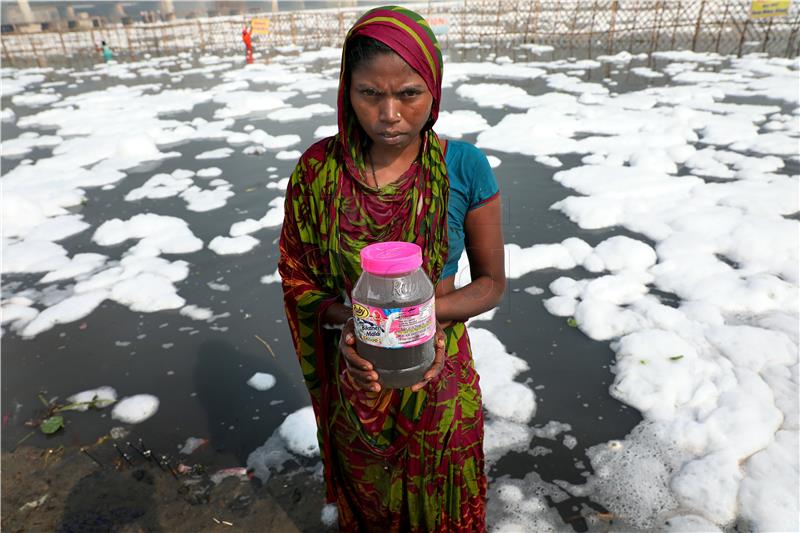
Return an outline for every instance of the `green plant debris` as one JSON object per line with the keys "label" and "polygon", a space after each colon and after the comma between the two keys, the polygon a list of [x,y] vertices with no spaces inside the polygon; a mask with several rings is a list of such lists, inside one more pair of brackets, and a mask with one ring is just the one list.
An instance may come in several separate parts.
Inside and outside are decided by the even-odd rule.
{"label": "green plant debris", "polygon": [[668,358],[672,361],[677,361],[683,358],[685,356],[681,355],[678,355]]}
{"label": "green plant debris", "polygon": [[53,434],[63,427],[64,427],[64,420],[62,416],[55,415],[48,418],[44,420],[40,426],[41,431],[45,434]]}
{"label": "green plant debris", "polygon": [[567,319],[567,325],[574,328],[578,326],[578,324],[574,317],[571,317]]}

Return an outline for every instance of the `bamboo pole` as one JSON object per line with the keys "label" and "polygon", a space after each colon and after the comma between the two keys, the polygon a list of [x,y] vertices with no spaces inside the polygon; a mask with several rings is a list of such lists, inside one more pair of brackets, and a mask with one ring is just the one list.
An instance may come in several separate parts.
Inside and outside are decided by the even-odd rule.
{"label": "bamboo pole", "polygon": [[761,52],[763,53],[766,52],[768,44],[773,23],[774,18],[770,18],[768,23],[767,26],[765,36],[763,41],[762,46]]}
{"label": "bamboo pole", "polygon": [[673,29],[670,44],[670,49],[675,50],[675,43],[676,33],[679,23],[680,18],[682,14],[681,6],[682,2],[679,0],[677,4],[674,18],[673,23]]}
{"label": "bamboo pole", "polygon": [[593,35],[594,29],[594,25],[596,14],[597,2],[594,0],[592,4],[592,9],[588,39],[588,51],[589,59],[592,59]]}
{"label": "bamboo pole", "polygon": [[[794,41],[800,28],[800,13],[794,23],[790,32],[787,44],[785,55],[787,57],[793,57],[793,48],[792,44]],[[800,47],[800,43],[798,43],[799,48]]]}
{"label": "bamboo pole", "polygon": [[202,50],[204,54],[206,50],[206,44],[203,31],[202,24],[199,19],[196,20],[197,32],[200,40],[200,44],[201,50]]}
{"label": "bamboo pole", "polygon": [[126,44],[128,52],[129,57],[133,57],[133,47],[131,41],[130,31],[130,27],[126,25],[125,27],[124,25],[124,31],[126,40]]}
{"label": "bamboo pole", "polygon": [[38,52],[34,37],[32,35],[29,41],[34,57],[34,58],[38,63]]}
{"label": "bamboo pole", "polygon": [[696,46],[702,23],[702,19],[706,2],[706,0],[702,0],[699,11],[698,17],[696,22],[694,35],[692,41],[692,51],[696,51]]}
{"label": "bamboo pole", "polygon": [[570,29],[569,38],[569,56],[573,55],[575,32],[577,24],[578,10],[577,5],[574,11],[574,15],[572,21],[572,25]]}
{"label": "bamboo pole", "polygon": [[495,48],[494,52],[496,53],[496,48],[498,43],[498,39],[500,23],[500,15],[502,8],[502,0],[498,0],[498,4],[496,13],[495,26]]}
{"label": "bamboo pole", "polygon": [[611,17],[609,31],[608,35],[607,52],[608,55],[613,55],[614,51],[614,45],[616,22],[617,12],[619,4],[619,0],[612,0],[611,7]]}
{"label": "bamboo pole", "polygon": [[65,57],[68,55],[62,32],[60,28],[59,27],[58,32],[58,33],[62,49],[62,52]]}
{"label": "bamboo pole", "polygon": [[466,42],[466,4],[467,0],[464,0],[464,5],[461,14],[462,24],[461,22],[462,37],[461,41],[462,43]]}
{"label": "bamboo pole", "polygon": [[661,17],[663,6],[663,1],[656,1],[655,11],[656,9],[653,31],[651,35],[651,44],[650,55],[657,49],[660,35],[660,29]]}
{"label": "bamboo pole", "polygon": [[745,41],[747,30],[751,20],[748,15],[748,17],[743,24],[737,51],[737,57],[741,57],[742,53],[743,45]]}
{"label": "bamboo pole", "polygon": [[640,4],[640,0],[637,0],[635,7],[636,14],[633,18],[633,22],[630,29],[630,35],[627,49],[632,52],[633,50],[633,44],[636,33],[636,24],[639,19],[640,15],[641,8]]}
{"label": "bamboo pole", "polygon": [[0,39],[0,46],[1,44],[3,50],[3,54],[6,59],[8,63],[13,65],[13,60],[9,50],[5,43],[5,39]]}
{"label": "bamboo pole", "polygon": [[719,53],[719,48],[721,39],[729,9],[729,2],[726,1],[725,5],[725,9],[723,13],[722,19],[720,23],[720,27],[717,36],[715,46],[715,53]]}

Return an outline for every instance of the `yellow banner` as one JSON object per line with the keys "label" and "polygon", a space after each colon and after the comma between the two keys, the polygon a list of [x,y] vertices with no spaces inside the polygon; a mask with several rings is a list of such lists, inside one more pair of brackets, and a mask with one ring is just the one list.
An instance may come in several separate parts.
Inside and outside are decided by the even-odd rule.
{"label": "yellow banner", "polygon": [[789,9],[791,4],[791,0],[752,0],[751,5],[751,18],[758,19],[788,15]]}
{"label": "yellow banner", "polygon": [[252,27],[252,33],[257,35],[262,34],[260,35],[269,34],[269,24],[270,20],[267,18],[262,18],[258,19],[254,19],[251,21]]}

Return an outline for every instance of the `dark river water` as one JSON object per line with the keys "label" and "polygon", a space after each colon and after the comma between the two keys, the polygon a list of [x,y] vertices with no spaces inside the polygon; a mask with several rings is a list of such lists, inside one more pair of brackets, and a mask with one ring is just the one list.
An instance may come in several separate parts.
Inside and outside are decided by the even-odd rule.
{"label": "dark river water", "polygon": [[[144,439],[152,448],[174,454],[187,437],[208,437],[215,452],[212,467],[243,466],[249,453],[264,443],[287,415],[310,403],[296,362],[284,316],[280,284],[262,284],[259,278],[276,271],[278,227],[259,230],[254,236],[262,243],[247,254],[220,256],[205,248],[200,252],[163,257],[190,262],[190,276],[176,286],[186,302],[229,315],[209,323],[192,320],[173,311],[141,314],[108,300],[85,319],[55,327],[27,341],[8,331],[2,337],[2,450],[11,450],[32,430],[23,424],[40,408],[36,393],[61,399],[80,391],[106,385],[114,387],[120,397],[147,392],[161,399],[157,415],[130,428],[132,437]],[[578,444],[570,450],[558,442],[536,439],[530,445],[550,447],[550,455],[509,452],[493,465],[489,477],[523,478],[534,470],[547,482],[558,479],[580,484],[589,463],[583,450],[598,443],[622,438],[641,420],[638,412],[611,398],[607,390],[613,379],[611,368],[614,356],[607,343],[593,341],[544,309],[542,300],[550,296],[547,286],[560,275],[583,279],[593,275],[583,270],[565,271],[546,268],[509,281],[506,297],[492,320],[474,325],[492,331],[510,352],[524,359],[531,368],[516,379],[536,389],[538,410],[530,425],[541,426],[552,420],[569,424]],[[270,181],[266,167],[275,166],[280,177],[288,177],[295,162],[275,159],[273,151],[257,156],[242,155],[240,147],[227,159],[195,160],[195,154],[227,145],[221,140],[190,142],[161,151],[178,150],[183,155],[132,171],[111,190],[88,189],[86,203],[78,210],[92,228],[60,242],[70,253],[97,252],[118,260],[131,243],[106,248],[91,242],[92,233],[103,221],[147,212],[184,218],[195,235],[207,244],[214,236],[225,235],[233,222],[264,216],[270,201],[284,192],[263,187]],[[593,246],[612,235],[631,234],[623,230],[583,231],[561,213],[548,208],[572,192],[551,179],[556,170],[537,163],[531,157],[487,151],[503,160],[496,172],[504,204],[504,240],[525,247],[541,243],[557,243],[568,237],[579,237]],[[217,165],[236,193],[223,208],[203,213],[189,212],[180,198],[126,202],[123,197],[158,172],[169,173],[178,168],[196,170]],[[120,424],[105,412],[66,413],[67,428],[51,438],[34,431],[25,444],[46,447],[61,444],[88,445]],[[335,115],[282,124],[261,117],[241,118],[229,129],[240,132],[247,123],[276,135],[291,133],[301,135],[302,143],[290,149],[302,149],[313,141],[313,131],[320,125],[335,124]],[[607,66],[585,72],[583,80],[597,82],[608,76],[619,82],[614,91],[623,92],[664,83],[635,76],[624,69]],[[444,92],[442,110],[475,109],[494,125],[510,110],[486,109],[459,98],[451,87]],[[168,83],[168,78],[144,78],[137,80],[88,80],[77,88],[56,87],[63,97],[119,84]],[[36,283],[40,275],[6,275],[1,282],[4,295],[27,288],[44,289]],[[262,393],[245,384],[255,372],[268,372],[277,378],[276,386]],[[204,104],[169,118],[188,120],[198,116],[210,120],[219,104]],[[189,75],[172,87],[204,88],[218,84],[222,80]],[[319,101],[336,107],[333,89],[312,101],[301,94],[288,101],[296,107]],[[537,95],[549,91],[543,79],[509,82]],[[491,49],[450,50],[451,61],[474,60]],[[582,501],[569,498],[557,506],[564,518]],[[13,123],[2,123],[2,138],[10,139],[22,133]],[[560,156],[565,169],[580,164],[580,155]],[[2,158],[4,174],[19,163],[19,159]],[[534,297],[522,290],[533,285],[544,289],[544,293]],[[48,158],[50,150],[38,149],[26,157]],[[11,105],[19,118],[32,110]],[[70,78],[50,72],[47,82]],[[470,83],[506,81],[472,77]],[[66,290],[74,280],[65,280],[59,287]],[[257,336],[270,343],[274,357]],[[3,108],[10,105],[10,97],[2,97]],[[251,84],[251,90],[270,87]],[[646,65],[638,59],[629,66]],[[474,143],[475,134],[464,137]]]}

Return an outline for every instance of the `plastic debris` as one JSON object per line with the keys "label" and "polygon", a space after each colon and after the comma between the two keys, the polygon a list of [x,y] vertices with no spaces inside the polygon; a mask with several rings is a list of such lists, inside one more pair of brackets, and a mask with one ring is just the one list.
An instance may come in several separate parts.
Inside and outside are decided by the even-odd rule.
{"label": "plastic debris", "polygon": [[40,506],[49,498],[49,494],[45,494],[37,499],[26,503],[19,508],[19,511],[25,511],[35,509]]}
{"label": "plastic debris", "polygon": [[189,455],[196,451],[200,447],[208,443],[208,439],[199,438],[195,437],[189,437],[186,441],[183,446],[179,451],[180,454]]}
{"label": "plastic debris", "polygon": [[235,476],[242,480],[247,480],[249,476],[248,477],[247,469],[243,467],[236,467],[232,468],[221,469],[210,476],[210,480],[215,484],[219,484],[223,479],[230,477]]}

